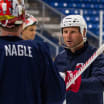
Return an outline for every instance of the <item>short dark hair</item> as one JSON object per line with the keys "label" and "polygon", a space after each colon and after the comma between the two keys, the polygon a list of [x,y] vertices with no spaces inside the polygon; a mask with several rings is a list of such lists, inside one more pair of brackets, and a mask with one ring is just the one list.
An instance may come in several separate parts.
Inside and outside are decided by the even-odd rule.
{"label": "short dark hair", "polygon": [[19,27],[21,24],[17,25],[16,25],[12,28],[2,27],[4,26],[0,27],[6,31],[11,32],[17,32],[19,28]]}

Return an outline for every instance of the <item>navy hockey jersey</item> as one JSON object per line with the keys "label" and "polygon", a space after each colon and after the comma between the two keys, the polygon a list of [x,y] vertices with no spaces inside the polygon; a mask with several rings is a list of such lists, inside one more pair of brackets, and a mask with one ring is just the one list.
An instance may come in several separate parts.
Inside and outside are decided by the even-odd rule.
{"label": "navy hockey jersey", "polygon": [[5,36],[7,37],[0,37],[0,104],[62,104],[63,100],[64,100],[65,90],[65,86],[64,82],[60,77],[53,64],[46,48],[43,44],[35,42],[29,40],[25,41],[17,37]]}
{"label": "navy hockey jersey", "polygon": [[[67,104],[103,104],[103,98],[104,82],[104,55],[100,55],[86,70],[82,75],[82,79],[80,89],[78,93],[70,92],[72,91],[67,92],[66,96]],[[66,49],[56,57],[55,63],[57,67],[59,72],[63,72],[69,70],[79,70],[79,69],[91,56],[96,50],[97,49],[90,47],[92,46],[89,46],[87,42],[86,42],[83,48],[79,50],[74,53],[71,53],[71,51],[67,49]]]}

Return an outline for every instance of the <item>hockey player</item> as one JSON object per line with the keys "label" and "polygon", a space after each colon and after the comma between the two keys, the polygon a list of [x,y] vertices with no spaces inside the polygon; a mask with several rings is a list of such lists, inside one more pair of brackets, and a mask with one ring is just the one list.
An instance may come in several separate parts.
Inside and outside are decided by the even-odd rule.
{"label": "hockey player", "polygon": [[23,25],[22,38],[25,40],[34,40],[36,33],[36,32],[38,21],[36,18],[31,15],[27,15],[27,17]]}
{"label": "hockey player", "polygon": [[[55,68],[55,67],[52,62],[47,51],[47,47],[46,49],[44,45],[38,43],[38,44],[30,40],[22,40],[19,36],[22,30],[23,22],[25,18],[24,2],[23,0],[19,0],[19,4],[17,0],[1,0],[0,3],[0,17],[1,27],[0,46],[0,104],[62,104],[64,99],[65,91],[65,84],[61,77],[59,75]],[[16,10],[14,10],[13,5],[16,4]],[[15,13],[13,12],[11,11],[15,11]]]}
{"label": "hockey player", "polygon": [[[79,69],[92,55],[96,50],[96,49],[89,45],[86,35],[87,29],[87,25],[83,17],[79,15],[69,15],[62,19],[61,26],[62,37],[60,41],[61,45],[64,47],[64,51],[59,54],[56,58],[55,60],[55,64],[57,67],[59,72],[66,72],[70,75],[69,71],[71,71],[73,73],[74,70],[79,70]],[[103,99],[104,81],[104,55],[100,55],[86,70],[81,76],[81,85],[74,91],[72,90],[67,92],[66,95],[66,104],[103,104]]]}

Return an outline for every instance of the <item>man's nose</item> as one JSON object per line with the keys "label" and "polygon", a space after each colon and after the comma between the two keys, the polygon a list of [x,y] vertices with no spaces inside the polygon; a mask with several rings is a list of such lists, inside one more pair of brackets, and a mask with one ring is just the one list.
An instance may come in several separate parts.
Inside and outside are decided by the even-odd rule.
{"label": "man's nose", "polygon": [[68,31],[67,37],[71,37],[71,33]]}

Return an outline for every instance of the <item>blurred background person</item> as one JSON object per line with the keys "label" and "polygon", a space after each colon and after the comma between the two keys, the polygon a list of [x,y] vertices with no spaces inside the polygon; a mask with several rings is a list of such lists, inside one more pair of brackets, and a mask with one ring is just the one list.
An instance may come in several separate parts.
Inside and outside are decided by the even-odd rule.
{"label": "blurred background person", "polygon": [[22,39],[27,40],[34,40],[36,33],[38,21],[35,17],[31,15],[27,15],[27,19],[25,21],[23,25],[23,30],[21,35],[22,37]]}

